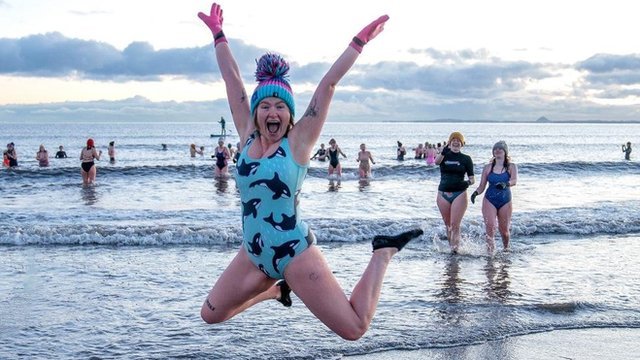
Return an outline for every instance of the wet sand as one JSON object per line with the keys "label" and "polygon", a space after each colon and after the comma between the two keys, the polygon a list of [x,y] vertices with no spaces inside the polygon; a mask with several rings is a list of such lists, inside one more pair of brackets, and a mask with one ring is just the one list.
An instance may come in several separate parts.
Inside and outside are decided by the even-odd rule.
{"label": "wet sand", "polygon": [[396,360],[431,359],[435,360],[452,359],[500,359],[504,360],[511,359],[634,359],[640,359],[640,328],[593,328],[591,329],[562,330],[512,337],[481,344],[446,348],[410,350],[393,350],[364,355],[350,356],[344,357],[351,360],[363,359],[372,360]]}

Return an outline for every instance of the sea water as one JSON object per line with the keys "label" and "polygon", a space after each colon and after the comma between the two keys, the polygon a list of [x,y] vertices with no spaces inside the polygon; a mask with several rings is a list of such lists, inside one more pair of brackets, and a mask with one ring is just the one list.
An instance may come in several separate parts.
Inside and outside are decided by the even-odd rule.
{"label": "sea water", "polygon": [[[88,123],[76,122],[3,124],[0,141],[16,143],[20,167],[0,170],[0,358],[9,358],[338,358],[346,354],[364,354],[385,349],[412,349],[475,344],[508,337],[556,329],[602,327],[640,327],[640,262],[640,163],[632,152],[632,161],[624,161],[621,144],[640,140],[640,124],[472,123],[327,123],[316,147],[334,137],[348,158],[342,158],[342,180],[327,179],[327,162],[312,161],[301,196],[302,214],[318,236],[318,243],[348,295],[359,278],[371,255],[370,240],[374,234],[392,234],[417,225],[426,232],[394,258],[387,272],[378,310],[368,333],[356,343],[341,340],[314,317],[294,295],[291,309],[272,301],[263,302],[223,324],[205,325],[198,314],[206,293],[240,247],[240,204],[233,168],[227,180],[214,179],[212,157],[217,123]],[[499,238],[496,255],[487,255],[480,203],[470,204],[463,221],[461,255],[450,256],[444,227],[435,202],[440,170],[414,158],[411,149],[424,142],[439,143],[452,131],[462,131],[467,139],[463,152],[473,157],[477,183],[495,142],[504,139],[519,170],[518,184],[513,190],[512,252],[502,253]],[[89,136],[103,152],[95,186],[81,186],[79,152]],[[356,156],[361,143],[365,143],[375,159],[371,181],[358,180]],[[51,159],[49,168],[39,168],[34,154],[43,143],[53,158],[59,144],[65,146],[69,159]],[[117,162],[109,164],[105,145],[115,140]],[[405,161],[396,161],[396,141],[403,142],[408,151]],[[189,144],[205,145],[205,156],[189,157]],[[232,126],[225,142],[236,145],[238,139]]]}

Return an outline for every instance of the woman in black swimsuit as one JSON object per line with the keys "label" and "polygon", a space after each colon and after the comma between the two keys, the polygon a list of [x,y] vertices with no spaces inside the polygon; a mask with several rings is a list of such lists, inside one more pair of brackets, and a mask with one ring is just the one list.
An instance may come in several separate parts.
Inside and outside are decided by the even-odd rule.
{"label": "woman in black swimsuit", "polygon": [[80,155],[81,165],[81,173],[83,180],[83,184],[86,185],[93,184],[91,183],[95,182],[97,172],[95,164],[93,159],[100,160],[102,152],[97,150],[94,145],[94,140],[90,138],[87,141],[87,146],[83,148]]}
{"label": "woman in black swimsuit", "polygon": [[222,138],[218,140],[218,146],[215,150],[216,165],[214,169],[215,171],[215,177],[223,177],[228,175],[228,160],[231,158],[229,150],[224,144],[224,140]]}
{"label": "woman in black swimsuit", "polygon": [[347,157],[341,150],[337,144],[336,140],[332,138],[329,142],[330,146],[328,150],[329,160],[328,175],[331,177],[335,172],[338,178],[341,178],[342,172],[341,163],[340,165],[338,154],[341,154],[345,158]]}

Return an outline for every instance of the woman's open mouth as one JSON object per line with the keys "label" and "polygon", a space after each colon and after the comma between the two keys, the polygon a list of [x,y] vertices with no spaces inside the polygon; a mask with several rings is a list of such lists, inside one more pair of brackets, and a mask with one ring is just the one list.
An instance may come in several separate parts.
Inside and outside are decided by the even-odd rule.
{"label": "woman's open mouth", "polygon": [[271,134],[276,134],[279,130],[281,125],[279,121],[277,122],[268,122],[266,123],[267,131]]}

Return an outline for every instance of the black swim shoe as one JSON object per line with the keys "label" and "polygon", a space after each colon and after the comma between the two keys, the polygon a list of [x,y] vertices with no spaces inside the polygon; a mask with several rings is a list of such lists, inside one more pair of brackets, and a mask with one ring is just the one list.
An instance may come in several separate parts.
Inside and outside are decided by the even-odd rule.
{"label": "black swim shoe", "polygon": [[381,248],[394,247],[399,251],[411,240],[417,237],[422,235],[424,233],[422,229],[414,229],[394,236],[376,235],[372,242],[373,249],[374,251]]}
{"label": "black swim shoe", "polygon": [[292,305],[292,301],[290,297],[291,290],[285,280],[281,280],[276,283],[276,284],[280,289],[280,298],[275,300],[281,303],[286,307],[291,307]]}

